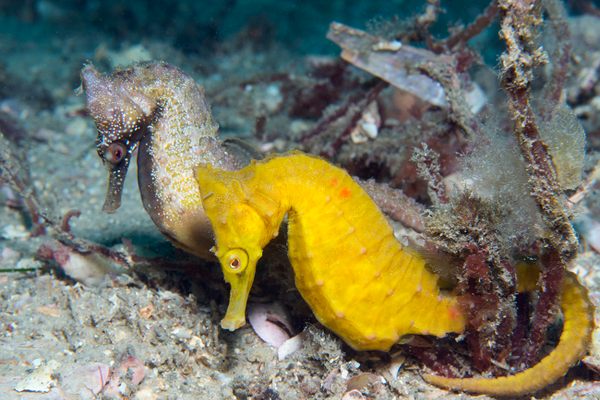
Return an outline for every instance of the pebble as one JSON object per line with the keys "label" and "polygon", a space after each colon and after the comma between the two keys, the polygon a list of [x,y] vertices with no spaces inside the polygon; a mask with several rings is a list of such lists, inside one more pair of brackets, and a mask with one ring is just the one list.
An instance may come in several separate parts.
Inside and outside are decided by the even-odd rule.
{"label": "pebble", "polygon": [[47,393],[56,383],[54,378],[55,372],[60,365],[57,361],[51,359],[48,363],[44,363],[38,360],[31,363],[39,365],[32,372],[15,385],[14,390],[18,392],[30,392]]}

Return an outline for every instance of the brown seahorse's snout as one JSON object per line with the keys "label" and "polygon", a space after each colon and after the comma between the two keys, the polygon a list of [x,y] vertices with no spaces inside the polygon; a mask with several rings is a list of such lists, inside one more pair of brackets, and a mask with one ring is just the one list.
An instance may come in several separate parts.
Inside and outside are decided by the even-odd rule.
{"label": "brown seahorse's snout", "polygon": [[[103,206],[103,211],[109,213],[113,213],[120,207],[121,203],[122,192],[131,157],[132,152],[123,147],[123,152],[121,158],[118,163],[114,164],[108,160],[108,185],[104,203]],[[120,150],[112,150],[118,154]],[[116,145],[114,142],[110,147]],[[110,153],[110,149],[106,151]],[[106,160],[105,156],[102,160]]]}

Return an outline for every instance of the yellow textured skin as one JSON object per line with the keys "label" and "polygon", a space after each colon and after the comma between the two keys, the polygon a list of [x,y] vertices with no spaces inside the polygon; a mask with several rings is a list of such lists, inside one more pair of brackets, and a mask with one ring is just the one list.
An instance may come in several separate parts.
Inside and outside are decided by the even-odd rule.
{"label": "yellow textured skin", "polygon": [[[346,172],[318,158],[296,153],[249,165],[236,172],[219,170],[208,166],[200,166],[196,172],[205,211],[212,224],[216,239],[215,253],[220,260],[226,281],[231,285],[230,304],[221,326],[232,330],[244,325],[246,301],[253,281],[257,262],[265,246],[277,234],[284,215],[288,216],[289,257],[294,270],[296,286],[320,322],[357,350],[387,350],[405,334],[426,334],[441,337],[451,332],[460,333],[465,330],[465,318],[455,298],[441,293],[437,283],[438,277],[426,269],[423,257],[399,245],[384,216],[369,197]],[[558,349],[549,356],[563,360],[552,374],[541,373],[537,366],[527,371],[525,380],[519,374],[507,378],[449,380],[428,376],[430,381],[442,386],[484,393],[503,394],[526,393],[543,386],[562,375],[587,349],[592,324],[589,313],[591,307],[585,291],[573,280],[567,280],[562,304],[567,321]]]}

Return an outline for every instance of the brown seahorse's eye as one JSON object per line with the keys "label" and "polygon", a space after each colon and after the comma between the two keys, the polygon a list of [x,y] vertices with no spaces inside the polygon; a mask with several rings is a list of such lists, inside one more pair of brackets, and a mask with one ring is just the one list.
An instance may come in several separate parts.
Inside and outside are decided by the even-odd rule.
{"label": "brown seahorse's eye", "polygon": [[115,142],[110,144],[105,154],[104,159],[113,164],[117,164],[121,162],[125,155],[127,150],[125,146],[121,143]]}

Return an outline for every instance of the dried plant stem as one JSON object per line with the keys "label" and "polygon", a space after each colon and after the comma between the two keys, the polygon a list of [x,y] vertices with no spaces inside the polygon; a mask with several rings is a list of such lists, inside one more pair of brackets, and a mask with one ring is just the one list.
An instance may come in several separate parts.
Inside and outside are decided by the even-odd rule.
{"label": "dried plant stem", "polygon": [[552,247],[560,250],[561,256],[565,263],[573,258],[577,249],[577,240],[570,221],[552,159],[547,150],[547,146],[541,139],[530,102],[530,86],[533,67],[545,60],[539,49],[535,49],[533,41],[534,29],[542,22],[537,0],[502,0],[501,5],[504,15],[501,33],[507,44],[507,51],[501,57],[503,72],[502,81],[509,98],[509,107],[514,120],[514,133],[518,141],[521,152],[526,161],[533,196],[538,204],[550,232],[548,240]]}
{"label": "dried plant stem", "polygon": [[352,96],[331,114],[324,116],[314,128],[303,135],[300,139],[300,143],[306,144],[310,140],[326,131],[330,125],[334,123],[341,118],[347,117],[349,121],[346,126],[334,141],[329,146],[329,148],[322,151],[321,155],[331,158],[335,155],[346,141],[352,130],[358,122],[368,105],[376,99],[383,89],[388,86],[387,82],[377,79],[373,79],[369,84],[369,89],[365,92],[361,92]]}
{"label": "dried plant stem", "polygon": [[455,354],[450,352],[442,346],[436,343],[429,346],[424,346],[419,343],[416,345],[409,343],[402,346],[404,350],[413,357],[419,360],[419,361],[438,374],[449,377],[458,377],[467,367],[461,363],[462,360],[457,358]]}
{"label": "dried plant stem", "polygon": [[439,154],[432,150],[424,143],[422,143],[421,148],[415,148],[412,156],[411,161],[415,163],[417,167],[417,172],[418,176],[425,180],[428,185],[428,194],[433,204],[438,205],[448,203],[448,197],[446,192],[446,188],[443,182],[443,177],[440,171]]}
{"label": "dried plant stem", "polygon": [[460,79],[456,71],[455,65],[432,62],[424,62],[414,66],[418,70],[443,86],[446,100],[448,104],[448,119],[462,130],[467,137],[471,139],[481,136],[481,128],[478,122],[465,99],[465,92],[463,87],[461,86]]}
{"label": "dried plant stem", "polygon": [[440,4],[440,0],[428,0],[427,2],[428,4],[425,9],[424,13],[416,17],[415,22],[415,29],[419,36],[422,37],[426,44],[429,49],[434,48],[436,44],[430,31],[430,27],[437,21],[439,14],[443,11]]}
{"label": "dried plant stem", "polygon": [[345,142],[369,105],[372,102],[378,97],[382,90],[388,86],[387,82],[380,81],[366,93],[365,98],[356,106],[358,107],[351,116],[350,122],[345,129],[336,139],[331,145],[329,150],[324,151],[326,156],[332,157],[336,154]]}
{"label": "dried plant stem", "polygon": [[423,232],[425,228],[424,226],[423,215],[425,211],[424,207],[398,189],[394,189],[387,184],[379,183],[372,179],[364,181],[354,178],[372,198],[381,210],[388,216],[394,220],[401,223],[405,226],[411,228],[417,232]]}
{"label": "dried plant stem", "polygon": [[540,279],[544,286],[544,290],[540,294],[535,308],[529,340],[525,348],[524,360],[526,364],[531,365],[539,360],[539,354],[542,347],[546,340],[546,330],[549,325],[558,311],[558,300],[563,276],[566,266],[560,256],[560,252],[552,247],[542,258],[543,268]]}
{"label": "dried plant stem", "polygon": [[491,2],[481,15],[476,18],[473,22],[461,30],[454,33],[449,37],[440,43],[435,45],[433,50],[440,53],[442,49],[451,49],[460,44],[464,44],[471,39],[476,36],[491,24],[495,19],[499,9],[497,0],[492,0]]}
{"label": "dried plant stem", "polygon": [[[334,111],[333,112],[322,117],[315,127],[305,133],[300,137],[299,142],[304,144],[326,131],[326,130],[332,123],[346,115],[351,107],[365,97],[365,92],[361,90],[360,92],[348,97],[345,102]],[[380,79],[373,79],[372,83],[374,84]]]}
{"label": "dried plant stem", "polygon": [[10,141],[5,136],[1,131],[0,134],[0,184],[8,184],[13,191],[23,198],[23,203],[27,209],[33,226],[31,232],[32,236],[38,236],[45,233],[46,226],[49,222],[47,215],[43,212],[42,207],[34,191],[33,186],[30,181],[29,172],[20,158],[16,149]]}
{"label": "dried plant stem", "polygon": [[[544,98],[549,100],[550,109],[560,103],[565,82],[567,78],[571,49],[570,33],[568,24],[566,20],[566,12],[563,4],[561,0],[544,0],[544,7],[549,17],[550,23],[553,29],[556,42],[556,50],[552,56],[553,64],[552,75],[545,90]],[[551,109],[545,111],[551,112]]]}
{"label": "dried plant stem", "polygon": [[593,188],[596,183],[600,181],[600,161],[598,161],[576,193],[569,197],[569,202],[568,207],[572,208],[574,206],[580,203],[589,193]]}
{"label": "dried plant stem", "polygon": [[548,152],[546,144],[541,140],[538,128],[530,102],[530,90],[534,67],[541,65],[545,62],[545,56],[535,43],[535,38],[542,20],[540,4],[539,0],[501,0],[499,4],[502,16],[501,35],[506,42],[507,50],[501,57],[502,71],[502,84],[509,98],[509,109],[514,121],[513,130],[526,163],[532,195],[540,210],[548,232],[545,240],[547,247],[544,257],[544,265],[540,280],[541,287],[539,300],[536,306],[527,351],[527,362],[531,363],[544,342],[544,336],[558,301],[558,292],[564,271],[577,252],[577,241],[565,206],[566,202],[558,181],[553,161]]}

